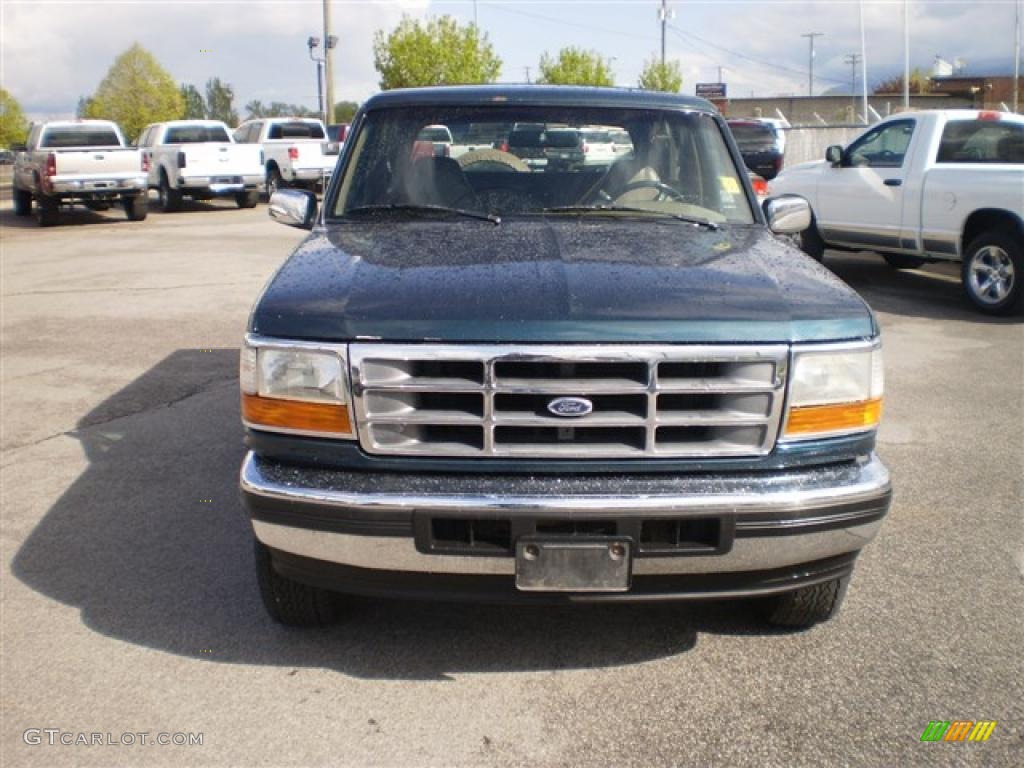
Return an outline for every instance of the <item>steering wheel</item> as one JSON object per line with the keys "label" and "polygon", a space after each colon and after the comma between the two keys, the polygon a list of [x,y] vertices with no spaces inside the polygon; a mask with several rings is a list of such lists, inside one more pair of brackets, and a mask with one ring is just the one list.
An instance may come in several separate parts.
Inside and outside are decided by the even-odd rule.
{"label": "steering wheel", "polygon": [[618,192],[617,198],[631,191],[648,188],[657,190],[659,194],[654,200],[660,202],[668,200],[674,200],[680,202],[687,202],[686,197],[681,193],[672,187],[660,181],[649,179],[644,179],[629,183],[623,189]]}

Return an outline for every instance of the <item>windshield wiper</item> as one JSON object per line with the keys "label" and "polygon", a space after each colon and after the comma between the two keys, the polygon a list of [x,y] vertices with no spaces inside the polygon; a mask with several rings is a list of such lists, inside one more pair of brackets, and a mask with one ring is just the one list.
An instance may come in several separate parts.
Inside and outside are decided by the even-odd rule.
{"label": "windshield wiper", "polygon": [[346,210],[344,215],[382,211],[396,211],[452,213],[475,219],[488,221],[495,224],[501,224],[501,218],[495,214],[437,205],[402,203],[389,203],[385,204],[375,204],[359,206]]}
{"label": "windshield wiper", "polygon": [[656,210],[637,207],[613,205],[594,205],[590,206],[580,205],[562,206],[543,209],[545,213],[575,213],[598,212],[617,212],[636,213],[665,216],[680,221],[704,227],[711,231],[717,231],[721,228],[717,223],[704,219],[682,215],[668,211]]}

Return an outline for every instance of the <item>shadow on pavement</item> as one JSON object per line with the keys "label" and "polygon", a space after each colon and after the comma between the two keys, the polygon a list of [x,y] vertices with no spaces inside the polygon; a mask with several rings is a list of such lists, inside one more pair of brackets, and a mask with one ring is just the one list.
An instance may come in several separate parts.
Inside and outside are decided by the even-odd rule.
{"label": "shadow on pavement", "polygon": [[868,253],[851,253],[828,251],[823,263],[859,293],[874,310],[891,314],[932,319],[950,319],[985,324],[1012,324],[1021,322],[1021,316],[999,317],[985,314],[975,309],[963,294],[959,274],[959,264],[928,264],[917,270],[898,270],[891,267],[879,256]]}
{"label": "shadow on pavement", "polygon": [[83,445],[90,465],[36,526],[13,560],[13,575],[39,593],[80,610],[84,625],[106,636],[163,651],[218,662],[330,668],[359,678],[440,679],[451,673],[584,668],[633,664],[686,652],[696,645],[698,633],[769,634],[743,603],[636,606],[506,607],[361,600],[341,625],[322,631],[290,630],[271,623],[260,604],[253,573],[251,531],[237,497],[237,474],[243,451],[237,401],[237,350],[179,350],[90,412],[72,433]]}
{"label": "shadow on pavement", "polygon": [[[67,227],[117,223],[132,224],[138,226],[145,226],[145,222],[130,222],[126,217],[123,209],[119,203],[114,203],[108,210],[100,212],[92,211],[80,204],[62,208],[58,227]],[[182,202],[181,212],[214,212],[239,210],[233,198],[225,198],[221,200],[203,201],[199,202],[186,199]],[[0,210],[0,228],[36,229],[40,228],[33,210],[33,215],[23,217],[14,215],[13,207],[5,207]],[[151,195],[149,202],[149,217],[172,217],[176,214],[164,214],[159,208],[156,198]]]}

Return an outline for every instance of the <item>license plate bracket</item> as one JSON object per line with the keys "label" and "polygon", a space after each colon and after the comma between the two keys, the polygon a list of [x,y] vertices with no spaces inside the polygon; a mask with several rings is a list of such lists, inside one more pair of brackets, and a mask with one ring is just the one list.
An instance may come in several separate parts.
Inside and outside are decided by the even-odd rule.
{"label": "license plate bracket", "polygon": [[632,544],[631,539],[616,537],[520,537],[516,543],[516,587],[521,591],[552,592],[624,592],[629,590],[631,578]]}

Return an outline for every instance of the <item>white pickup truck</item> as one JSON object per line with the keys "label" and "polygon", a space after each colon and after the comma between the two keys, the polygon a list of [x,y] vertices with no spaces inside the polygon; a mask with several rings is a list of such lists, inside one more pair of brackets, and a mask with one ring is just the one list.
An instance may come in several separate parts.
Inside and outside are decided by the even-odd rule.
{"label": "white pickup truck", "polygon": [[337,143],[329,140],[323,123],[319,119],[294,117],[252,119],[243,123],[234,132],[234,140],[241,144],[258,144],[262,146],[265,184],[268,197],[280,188],[291,186],[311,188],[324,187],[334,169],[337,159]]}
{"label": "white pickup truck", "polygon": [[13,193],[15,213],[20,216],[30,216],[34,200],[38,221],[42,227],[58,224],[61,205],[80,203],[95,211],[108,210],[112,202],[120,202],[129,220],[145,220],[148,210],[146,176],[140,151],[127,145],[118,126],[113,122],[101,120],[77,120],[35,123],[30,128],[26,144],[16,155],[13,172]]}
{"label": "white pickup truck", "polygon": [[829,146],[825,160],[789,167],[769,183],[770,195],[796,194],[809,200],[815,221],[801,236],[802,248],[810,255],[821,260],[825,248],[878,251],[895,269],[915,268],[926,262],[949,261],[962,262],[961,273],[965,295],[978,309],[991,314],[1010,314],[1024,304],[1024,117],[999,112],[962,110],[899,113],[873,126],[845,148]]}
{"label": "white pickup truck", "polygon": [[241,209],[257,206],[264,175],[260,149],[252,145],[235,145],[224,122],[208,120],[183,120],[152,124],[143,129],[139,142],[148,171],[148,187],[158,190],[160,209],[165,212],[179,211],[184,197],[200,200],[221,196],[233,196]]}

